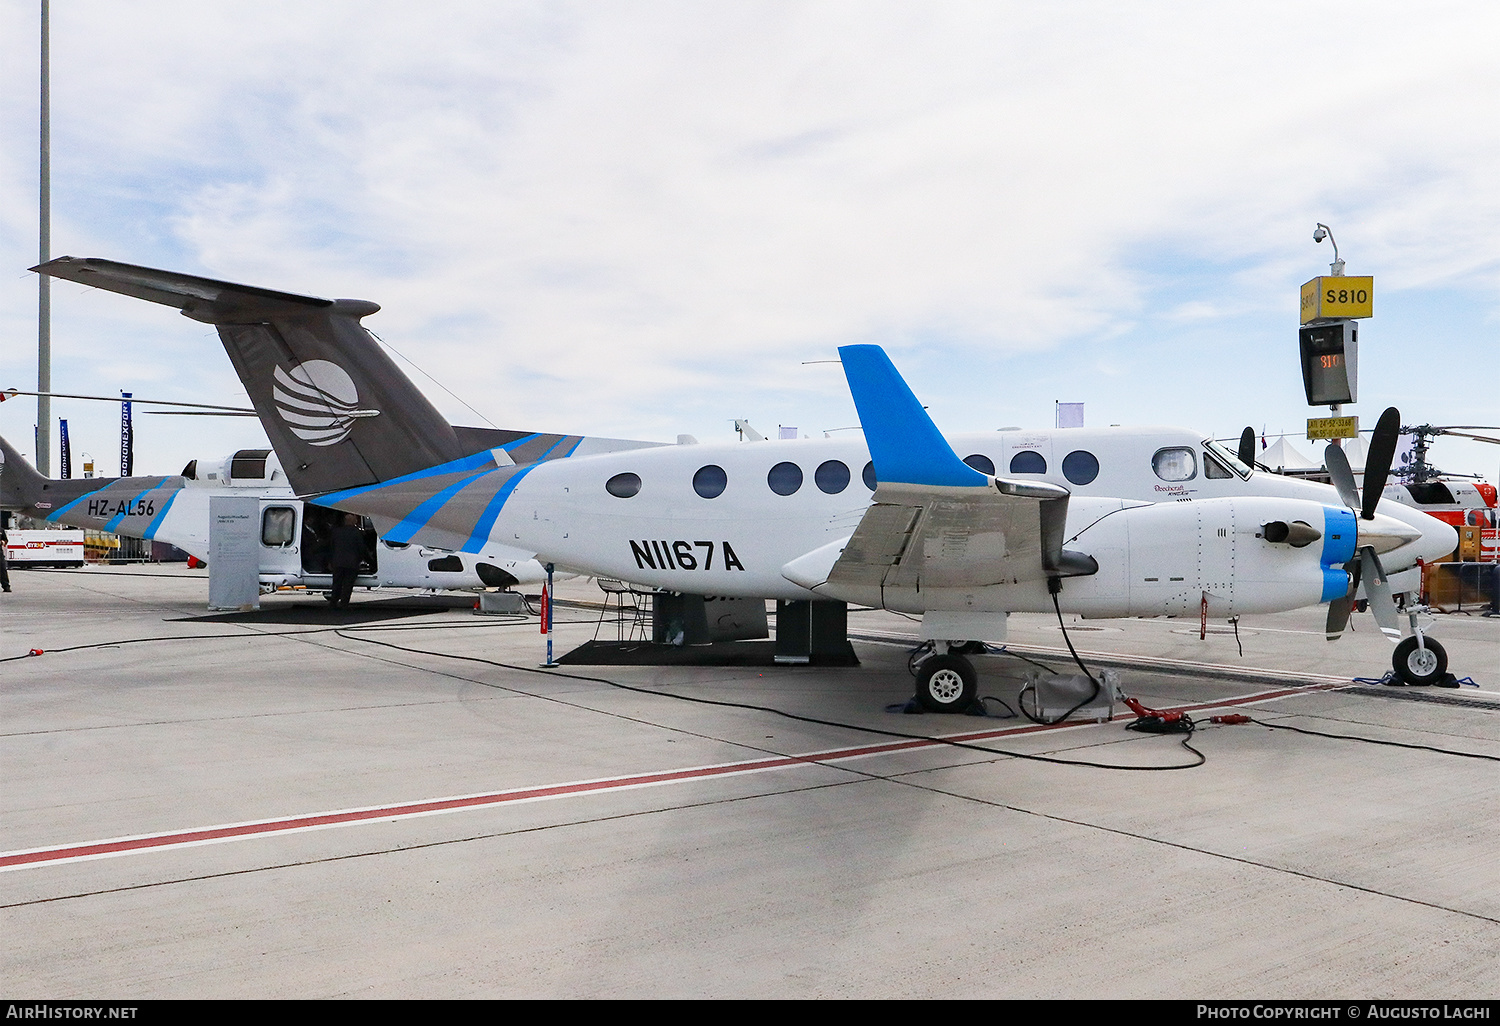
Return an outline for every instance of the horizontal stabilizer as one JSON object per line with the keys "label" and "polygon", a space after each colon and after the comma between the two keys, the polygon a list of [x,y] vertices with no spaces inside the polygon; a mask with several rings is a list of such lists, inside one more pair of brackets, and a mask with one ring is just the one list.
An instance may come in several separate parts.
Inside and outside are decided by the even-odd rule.
{"label": "horizontal stabilizer", "polygon": [[[334,300],[303,296],[101,259],[63,256],[31,269],[40,273],[176,308],[187,316],[209,323],[242,323],[247,319],[260,319],[277,313],[293,315],[327,309],[336,305]],[[344,300],[370,307],[356,316],[377,312],[378,304]]]}
{"label": "horizontal stabilizer", "polygon": [[395,364],[360,321],[380,309],[373,301],[308,297],[95,258],[61,257],[36,267],[37,272],[177,308],[188,317],[214,325],[295,490],[304,496],[375,484],[469,456],[451,426]]}

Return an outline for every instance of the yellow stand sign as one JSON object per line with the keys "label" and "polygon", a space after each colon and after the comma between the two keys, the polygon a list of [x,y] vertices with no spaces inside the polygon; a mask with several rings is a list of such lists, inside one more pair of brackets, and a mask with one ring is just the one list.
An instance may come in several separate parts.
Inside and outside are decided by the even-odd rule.
{"label": "yellow stand sign", "polygon": [[1318,320],[1372,318],[1373,290],[1373,276],[1321,276],[1304,283],[1301,288],[1300,305],[1301,325]]}
{"label": "yellow stand sign", "polygon": [[1359,433],[1358,416],[1338,417],[1310,418],[1307,421],[1307,436],[1309,440],[1326,440],[1352,438],[1357,438]]}

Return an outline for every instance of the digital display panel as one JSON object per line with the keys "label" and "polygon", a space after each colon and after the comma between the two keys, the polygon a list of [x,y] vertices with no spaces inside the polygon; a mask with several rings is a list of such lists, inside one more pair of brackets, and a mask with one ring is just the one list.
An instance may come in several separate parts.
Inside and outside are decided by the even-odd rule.
{"label": "digital display panel", "polygon": [[1357,327],[1352,320],[1308,326],[1299,330],[1299,344],[1306,397],[1309,405],[1329,405],[1355,402],[1356,380],[1355,370]]}

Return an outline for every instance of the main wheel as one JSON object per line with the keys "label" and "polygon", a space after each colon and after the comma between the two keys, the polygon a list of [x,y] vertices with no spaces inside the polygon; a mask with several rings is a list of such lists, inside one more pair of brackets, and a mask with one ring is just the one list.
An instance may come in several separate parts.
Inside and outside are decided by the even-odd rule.
{"label": "main wheel", "polygon": [[1430,685],[1436,683],[1447,670],[1447,656],[1442,646],[1430,637],[1423,637],[1423,647],[1418,647],[1418,640],[1414,635],[1397,644],[1393,658],[1393,666],[1397,675],[1409,685]]}
{"label": "main wheel", "polygon": [[920,665],[917,678],[916,699],[928,711],[936,713],[962,713],[974,703],[977,693],[977,674],[969,660],[961,656],[951,655],[934,655]]}

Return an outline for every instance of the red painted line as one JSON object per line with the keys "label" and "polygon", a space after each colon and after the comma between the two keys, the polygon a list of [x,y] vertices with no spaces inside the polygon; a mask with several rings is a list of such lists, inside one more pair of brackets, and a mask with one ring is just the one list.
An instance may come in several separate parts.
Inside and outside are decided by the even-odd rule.
{"label": "red painted line", "polygon": [[[942,740],[911,739],[762,759],[429,800],[102,840],[77,844],[0,853],[0,871],[247,838],[378,821],[386,821],[449,812],[727,776],[769,771],[940,746],[950,741],[968,743],[1039,732],[1093,726],[1091,721],[1054,724],[1036,724],[944,736]],[[1161,711],[1190,711],[1248,704],[1335,686],[1321,685],[1262,692],[1215,702],[1173,707]]]}

